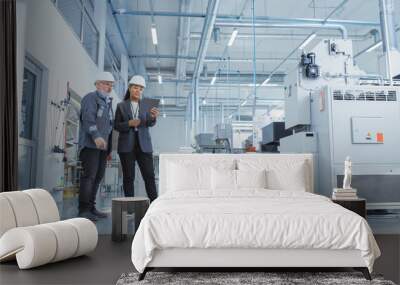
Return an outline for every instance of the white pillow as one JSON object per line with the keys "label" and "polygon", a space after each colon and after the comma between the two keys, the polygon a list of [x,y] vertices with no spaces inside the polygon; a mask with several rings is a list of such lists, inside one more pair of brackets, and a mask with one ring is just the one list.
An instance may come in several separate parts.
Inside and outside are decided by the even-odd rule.
{"label": "white pillow", "polygon": [[211,189],[211,174],[210,172],[211,168],[206,166],[192,165],[188,166],[183,164],[170,163],[166,166],[168,167],[167,171],[168,175],[167,180],[167,191],[181,191],[199,189]]}
{"label": "white pillow", "polygon": [[237,180],[237,187],[240,188],[267,188],[267,180],[266,171],[265,169],[259,170],[242,170],[238,169],[240,170],[236,170]]}
{"label": "white pillow", "polygon": [[211,172],[212,174],[212,189],[215,190],[230,190],[228,191],[236,190],[237,186],[236,174],[236,170],[228,169],[223,169],[215,168],[213,167]]}
{"label": "white pillow", "polygon": [[305,191],[308,189],[308,177],[307,166],[305,162],[300,163],[293,163],[281,165],[275,168],[267,169],[267,189],[280,190]]}

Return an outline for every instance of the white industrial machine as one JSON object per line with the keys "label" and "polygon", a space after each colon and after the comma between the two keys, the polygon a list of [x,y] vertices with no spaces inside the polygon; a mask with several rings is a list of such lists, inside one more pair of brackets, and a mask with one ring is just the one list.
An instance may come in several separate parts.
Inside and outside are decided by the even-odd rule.
{"label": "white industrial machine", "polygon": [[247,139],[253,132],[253,127],[254,123],[251,121],[234,121],[230,124],[217,124],[215,127],[216,139],[226,139],[230,142],[231,151],[234,153],[239,153],[244,151],[245,147],[245,143]]}
{"label": "white industrial machine", "polygon": [[358,195],[367,199],[368,209],[400,209],[400,87],[395,84],[391,85],[377,75],[368,75],[353,64],[352,44],[350,40],[332,39],[320,41],[309,53],[303,55],[299,66],[288,78],[288,87],[285,96],[286,120],[286,128],[291,128],[293,135],[280,139],[280,152],[310,152],[315,154],[316,175],[315,186],[316,192],[330,197],[333,188],[342,186],[343,174],[343,162],[347,155],[351,157],[353,165],[353,173],[352,186],[358,190]]}

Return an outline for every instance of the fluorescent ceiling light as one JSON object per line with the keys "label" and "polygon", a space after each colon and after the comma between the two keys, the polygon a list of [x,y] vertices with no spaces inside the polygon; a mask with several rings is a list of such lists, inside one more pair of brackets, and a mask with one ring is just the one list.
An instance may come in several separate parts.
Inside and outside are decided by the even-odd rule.
{"label": "fluorescent ceiling light", "polygon": [[271,77],[270,76],[260,85],[264,86],[265,85],[270,81]]}
{"label": "fluorescent ceiling light", "polygon": [[212,85],[214,85],[216,80],[216,77],[215,74],[210,83]]}
{"label": "fluorescent ceiling light", "polygon": [[371,46],[366,50],[364,51],[366,52],[370,52],[374,50],[382,45],[382,41],[380,41],[376,43]]}
{"label": "fluorescent ceiling light", "polygon": [[206,105],[206,99],[203,99],[202,104],[205,105]]}
{"label": "fluorescent ceiling light", "polygon": [[242,102],[241,105],[242,106],[246,105],[247,104],[247,100],[246,100]]}
{"label": "fluorescent ceiling light", "polygon": [[166,113],[163,113],[163,118],[166,118]]}
{"label": "fluorescent ceiling light", "polygon": [[161,98],[160,103],[162,105],[166,104],[165,103],[165,102],[164,98]]}
{"label": "fluorescent ceiling light", "polygon": [[302,50],[316,37],[316,33],[313,33],[307,37],[302,43],[299,47],[299,48],[297,49]]}
{"label": "fluorescent ceiling light", "polygon": [[160,73],[158,76],[158,83],[161,84],[162,84],[162,77]]}
{"label": "fluorescent ceiling light", "polygon": [[157,45],[158,44],[157,31],[155,26],[153,25],[151,28],[152,41],[154,45]]}
{"label": "fluorescent ceiling light", "polygon": [[238,33],[238,30],[236,29],[234,29],[229,40],[227,45],[230,46],[232,46]]}

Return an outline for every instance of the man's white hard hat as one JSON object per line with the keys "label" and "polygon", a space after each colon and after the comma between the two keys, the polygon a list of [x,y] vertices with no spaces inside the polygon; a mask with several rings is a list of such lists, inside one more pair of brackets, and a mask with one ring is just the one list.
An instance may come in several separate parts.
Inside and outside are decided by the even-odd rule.
{"label": "man's white hard hat", "polygon": [[100,81],[115,82],[114,76],[109,72],[99,72],[96,77],[96,78],[95,82]]}
{"label": "man's white hard hat", "polygon": [[143,87],[146,88],[146,83],[144,77],[140,75],[135,75],[130,79],[129,84],[130,85],[138,85]]}

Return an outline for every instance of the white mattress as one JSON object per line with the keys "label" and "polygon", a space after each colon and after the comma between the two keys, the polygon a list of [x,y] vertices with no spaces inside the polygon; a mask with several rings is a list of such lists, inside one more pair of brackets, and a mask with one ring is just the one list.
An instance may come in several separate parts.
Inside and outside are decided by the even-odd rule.
{"label": "white mattress", "polygon": [[137,271],[142,272],[152,259],[156,249],[180,248],[194,248],[205,249],[210,248],[285,249],[334,249],[359,250],[366,265],[371,272],[374,261],[380,254],[379,250],[368,224],[362,217],[335,204],[325,197],[305,192],[268,190],[264,189],[249,189],[239,191],[215,193],[209,195],[195,191],[186,191],[182,193],[173,192],[164,194],[152,203],[141,223],[132,243],[132,261]]}

